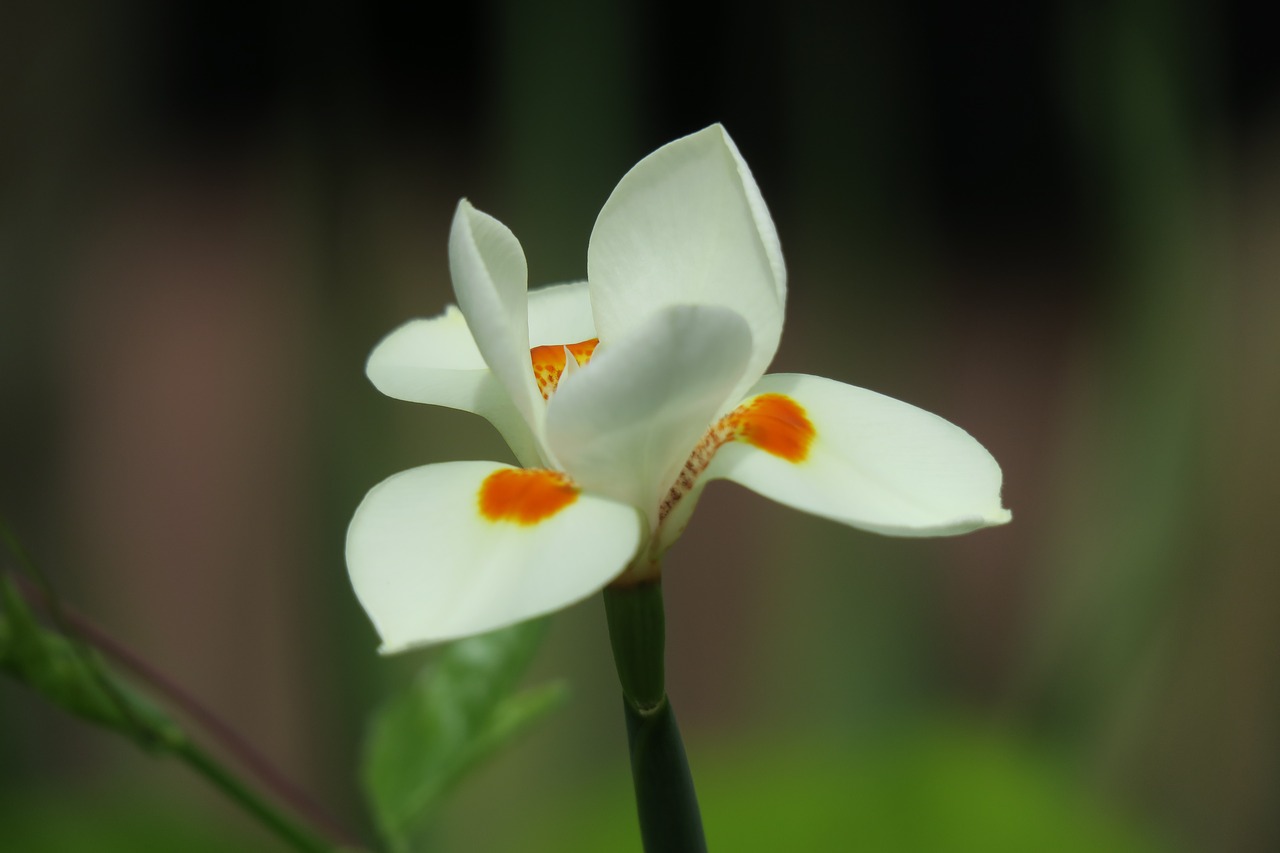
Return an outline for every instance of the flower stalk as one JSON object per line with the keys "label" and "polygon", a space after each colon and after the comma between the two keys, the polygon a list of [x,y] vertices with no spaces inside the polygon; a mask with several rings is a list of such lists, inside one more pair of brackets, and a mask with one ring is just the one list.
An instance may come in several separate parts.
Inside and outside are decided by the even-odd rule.
{"label": "flower stalk", "polygon": [[664,673],[665,620],[660,580],[631,585],[612,585],[603,591],[613,655],[622,687],[633,782],[643,846],[648,853],[705,853],[706,845],[695,789],[676,719],[665,690]]}

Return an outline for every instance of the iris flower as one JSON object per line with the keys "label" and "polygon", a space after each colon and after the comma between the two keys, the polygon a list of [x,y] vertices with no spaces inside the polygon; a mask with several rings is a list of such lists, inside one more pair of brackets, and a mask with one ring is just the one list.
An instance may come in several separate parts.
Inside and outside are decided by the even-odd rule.
{"label": "iris flower", "polygon": [[430,464],[396,474],[368,492],[348,530],[346,557],[355,591],[378,631],[385,652],[481,633],[566,607],[608,586],[657,579],[663,553],[683,531],[708,481],[728,479],[777,502],[861,529],[896,536],[938,536],[962,533],[1010,520],[1000,500],[1001,468],[967,432],[930,413],[878,393],[807,374],[764,374],[778,347],[783,325],[787,274],[773,222],[747,165],[723,127],[714,125],[655,150],[624,176],[597,217],[587,252],[588,281],[529,290],[522,246],[508,228],[462,199],[449,236],[449,262],[457,304],[435,318],[412,320],[381,340],[368,359],[367,374],[379,391],[395,398],[477,412],[499,429],[522,467],[475,461]]}

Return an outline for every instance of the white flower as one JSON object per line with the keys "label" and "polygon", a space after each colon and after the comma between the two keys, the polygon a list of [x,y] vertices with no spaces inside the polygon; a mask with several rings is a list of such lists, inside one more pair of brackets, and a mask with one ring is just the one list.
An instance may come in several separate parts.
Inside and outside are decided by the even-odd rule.
{"label": "white flower", "polygon": [[867,390],[804,374],[763,375],[777,348],[783,324],[786,273],[774,225],[748,167],[722,126],[715,125],[662,147],[635,166],[621,181],[598,216],[588,248],[588,281],[528,291],[524,251],[509,229],[463,200],[457,208],[448,247],[457,305],[436,318],[411,321],[386,337],[371,354],[366,371],[377,388],[392,397],[477,412],[497,426],[524,468],[484,461],[432,464],[397,474],[370,490],[347,531],[347,561],[355,591],[379,632],[387,652],[491,630],[561,608],[598,591],[625,573],[627,582],[655,576],[661,554],[681,532],[708,480],[730,479],[778,502],[862,529],[897,536],[947,536],[1009,521],[1000,501],[1001,471],[991,455],[964,431],[927,412]]}

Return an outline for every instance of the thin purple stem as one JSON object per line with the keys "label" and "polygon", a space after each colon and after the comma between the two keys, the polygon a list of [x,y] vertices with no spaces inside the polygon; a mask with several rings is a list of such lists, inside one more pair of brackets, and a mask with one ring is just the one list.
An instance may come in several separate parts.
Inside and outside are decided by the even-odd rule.
{"label": "thin purple stem", "polygon": [[[300,816],[329,833],[345,846],[359,848],[366,846],[333,818],[315,801],[289,779],[235,730],[188,692],[89,620],[61,601],[56,606],[58,617],[70,629],[112,661],[131,673],[202,729],[227,754],[248,771],[268,790]],[[27,598],[38,603],[49,613],[56,608],[45,592],[20,574],[13,573],[18,585]]]}

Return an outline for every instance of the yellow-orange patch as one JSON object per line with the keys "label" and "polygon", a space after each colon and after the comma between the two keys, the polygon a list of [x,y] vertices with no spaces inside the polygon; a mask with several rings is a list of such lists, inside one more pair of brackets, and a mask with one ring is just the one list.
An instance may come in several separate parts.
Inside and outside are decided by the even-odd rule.
{"label": "yellow-orange patch", "polygon": [[792,399],[783,394],[762,394],[729,415],[736,437],[772,454],[795,463],[801,462],[806,458],[815,435],[815,428],[802,407]]}
{"label": "yellow-orange patch", "polygon": [[568,349],[579,366],[585,365],[590,359],[598,344],[598,340],[594,338],[572,344],[547,345],[531,348],[530,353],[533,371],[542,395],[546,400],[557,386],[565,366],[565,349]]}
{"label": "yellow-orange patch", "polygon": [[714,424],[691,453],[659,507],[659,520],[665,519],[672,510],[695,486],[697,480],[708,467],[719,448],[729,441],[744,441],[782,459],[795,463],[803,462],[808,456],[817,431],[803,408],[793,398],[780,394],[771,393],[760,395],[734,409]]}
{"label": "yellow-orange patch", "polygon": [[549,470],[501,469],[485,478],[479,492],[479,507],[482,517],[495,522],[509,522],[524,525],[533,525],[550,518],[576,500],[579,490],[562,474]]}

